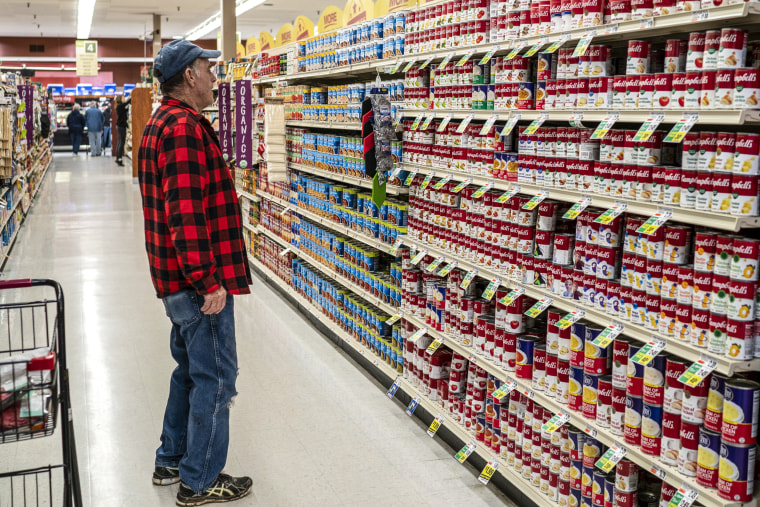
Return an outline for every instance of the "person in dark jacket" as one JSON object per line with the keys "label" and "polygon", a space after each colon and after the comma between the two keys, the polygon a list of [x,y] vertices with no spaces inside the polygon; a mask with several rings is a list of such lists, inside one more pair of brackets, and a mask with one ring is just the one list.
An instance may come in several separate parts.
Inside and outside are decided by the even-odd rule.
{"label": "person in dark jacket", "polygon": [[67,118],[67,124],[72,143],[73,153],[74,157],[78,156],[80,146],[85,125],[85,118],[81,113],[79,104],[75,103],[71,112]]}
{"label": "person in dark jacket", "polygon": [[131,99],[131,97],[124,100],[123,96],[117,96],[115,100],[116,102],[116,110],[117,118],[116,125],[118,136],[118,142],[115,161],[118,165],[123,166],[123,158],[125,147],[126,137],[128,126],[128,109]]}
{"label": "person in dark jacket", "polygon": [[102,147],[103,149],[111,147],[111,113],[112,115],[111,107],[112,107],[110,102],[107,102],[103,110],[104,122],[103,132]]}

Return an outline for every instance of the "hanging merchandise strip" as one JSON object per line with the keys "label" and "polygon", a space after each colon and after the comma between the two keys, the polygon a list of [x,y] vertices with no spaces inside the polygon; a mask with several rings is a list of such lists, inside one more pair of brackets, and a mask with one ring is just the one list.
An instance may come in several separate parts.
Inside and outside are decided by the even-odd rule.
{"label": "hanging merchandise strip", "polygon": [[489,460],[482,471],[479,477],[479,481],[485,485],[489,483],[492,477],[499,465],[499,462],[495,460]]}
{"label": "hanging merchandise strip", "polygon": [[639,350],[631,359],[632,361],[641,365],[645,366],[664,349],[666,345],[666,341],[655,337],[653,339],[642,346]]}
{"label": "hanging merchandise strip", "polygon": [[663,140],[663,142],[674,143],[678,143],[682,142],[686,135],[696,123],[699,118],[699,113],[695,112],[693,113],[684,113],[683,117],[677,122],[674,125],[667,135]]}
{"label": "hanging merchandise strip", "polygon": [[431,423],[427,431],[428,436],[434,437],[438,430],[443,424],[446,421],[443,415],[439,413]]}
{"label": "hanging merchandise strip", "polygon": [[590,139],[596,140],[600,140],[605,137],[620,117],[620,114],[616,112],[610,112],[598,125],[592,134]]}
{"label": "hanging merchandise strip", "polygon": [[701,358],[689,367],[677,380],[681,382],[693,387],[699,385],[717,366],[717,361],[703,354]]}

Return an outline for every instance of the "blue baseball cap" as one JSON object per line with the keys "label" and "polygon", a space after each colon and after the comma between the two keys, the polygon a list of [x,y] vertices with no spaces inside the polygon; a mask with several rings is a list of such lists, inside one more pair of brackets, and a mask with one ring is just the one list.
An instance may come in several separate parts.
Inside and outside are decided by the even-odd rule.
{"label": "blue baseball cap", "polygon": [[159,71],[160,76],[155,76],[161,84],[185,69],[189,65],[198,58],[203,58],[208,59],[221,57],[221,52],[214,50],[206,50],[185,39],[177,39],[169,43],[160,49],[154,61],[154,69]]}

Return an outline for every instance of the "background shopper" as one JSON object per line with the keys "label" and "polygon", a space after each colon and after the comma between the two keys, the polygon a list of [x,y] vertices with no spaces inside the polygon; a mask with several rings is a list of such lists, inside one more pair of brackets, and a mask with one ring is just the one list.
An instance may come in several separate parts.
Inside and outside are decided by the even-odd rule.
{"label": "background shopper", "polygon": [[72,144],[73,155],[78,156],[85,124],[85,118],[81,113],[79,104],[75,103],[72,110],[67,117],[67,125]]}
{"label": "background shopper", "polygon": [[131,97],[124,99],[123,96],[117,96],[115,100],[116,104],[116,114],[117,116],[116,125],[118,137],[117,142],[116,158],[115,162],[123,167],[123,158],[125,147],[126,137],[128,126],[128,117],[129,113],[128,108],[131,101]]}
{"label": "background shopper", "polygon": [[102,111],[104,119],[103,133],[102,142],[102,146],[103,150],[111,147],[111,122],[112,110],[111,112],[112,105],[110,101],[105,104],[105,106]]}
{"label": "background shopper", "polygon": [[154,286],[172,324],[170,348],[177,365],[172,375],[160,446],[156,453],[153,484],[163,485],[181,481],[177,497],[177,505],[194,505],[239,499],[251,492],[252,480],[247,477],[234,477],[221,473],[226,463],[229,440],[229,417],[238,369],[235,336],[233,294],[249,293],[251,279],[242,232],[241,214],[233,179],[224,161],[217,136],[200,111],[214,102],[213,87],[216,80],[210,59],[220,57],[220,51],[206,51],[186,40],[175,40],[161,49],[155,59],[154,73],[161,85],[163,100],[146,125],[139,150],[138,163],[146,233],[146,246]]}
{"label": "background shopper", "polygon": [[97,107],[96,103],[92,102],[89,108],[85,112],[85,123],[88,133],[91,155],[96,157],[101,155],[101,144],[104,122],[104,117],[102,112]]}

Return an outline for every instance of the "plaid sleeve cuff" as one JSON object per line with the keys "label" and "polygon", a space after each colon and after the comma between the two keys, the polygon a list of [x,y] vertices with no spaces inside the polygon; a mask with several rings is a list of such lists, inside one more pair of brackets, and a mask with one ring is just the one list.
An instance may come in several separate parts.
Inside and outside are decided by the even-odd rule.
{"label": "plaid sleeve cuff", "polygon": [[203,278],[194,282],[190,281],[198,294],[205,295],[210,294],[218,290],[221,285],[214,272]]}

